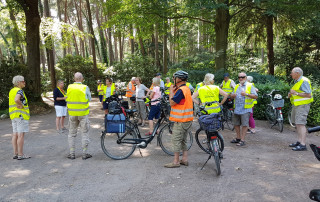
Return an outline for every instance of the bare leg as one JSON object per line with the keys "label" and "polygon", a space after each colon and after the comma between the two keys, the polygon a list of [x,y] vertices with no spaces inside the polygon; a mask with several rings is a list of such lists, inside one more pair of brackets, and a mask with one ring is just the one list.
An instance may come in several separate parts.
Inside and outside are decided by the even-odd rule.
{"label": "bare leg", "polygon": [[60,124],[61,128],[62,128],[66,127],[64,126],[65,116],[63,116],[62,115]]}
{"label": "bare leg", "polygon": [[18,144],[17,146],[18,133],[13,133],[12,138],[12,144],[14,152],[14,155],[17,155],[18,153]]}
{"label": "bare leg", "polygon": [[180,152],[175,152],[174,155],[174,162],[172,163],[176,164],[180,164],[179,158]]}
{"label": "bare leg", "polygon": [[153,120],[149,120],[149,133],[152,133],[153,131]]}
{"label": "bare leg", "polygon": [[18,133],[17,146],[18,144],[18,155],[21,156],[23,155],[24,138],[24,134],[26,133]]}
{"label": "bare leg", "polygon": [[188,160],[188,151],[183,151],[182,161],[185,162],[189,161]]}
{"label": "bare leg", "polygon": [[296,124],[297,131],[298,135],[298,139],[299,141],[302,145],[306,145],[306,131],[307,133],[305,125],[300,124]]}
{"label": "bare leg", "polygon": [[248,127],[246,126],[242,126],[241,135],[241,140],[244,141],[245,139],[245,135],[246,137]]}
{"label": "bare leg", "polygon": [[56,117],[56,129],[59,130],[61,129],[60,125],[61,117]]}
{"label": "bare leg", "polygon": [[239,125],[235,125],[234,127],[236,132],[236,137],[237,139],[241,139],[240,130],[240,126]]}

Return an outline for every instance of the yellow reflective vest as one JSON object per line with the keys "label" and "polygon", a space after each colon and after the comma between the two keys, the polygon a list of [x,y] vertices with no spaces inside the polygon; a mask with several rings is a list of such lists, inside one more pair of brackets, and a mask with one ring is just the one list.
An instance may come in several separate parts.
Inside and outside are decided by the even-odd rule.
{"label": "yellow reflective vest", "polygon": [[169,89],[172,84],[170,81],[169,83],[165,83],[165,88],[166,86],[167,90],[165,90],[165,94],[169,95],[167,94],[169,94]]}
{"label": "yellow reflective vest", "polygon": [[[153,90],[153,82],[149,89],[152,90]],[[163,81],[164,80],[160,79],[160,85],[162,80]]]}
{"label": "yellow reflective vest", "polygon": [[[114,95],[115,93],[115,83],[112,83],[111,86],[111,91],[110,95]],[[109,87],[105,86],[104,85],[103,93],[104,97],[103,101],[105,101],[107,97],[106,96],[107,88]]]}
{"label": "yellow reflective vest", "polygon": [[228,94],[232,93],[233,92],[233,88],[231,86],[231,81],[233,80],[229,79],[227,82],[223,81],[222,84],[222,90],[226,92]]}
{"label": "yellow reflective vest", "polygon": [[215,101],[218,103],[214,103],[209,106],[206,106],[205,108],[208,113],[208,114],[217,113],[221,111],[219,104],[218,106],[219,98],[219,87],[215,85],[206,85],[202,87],[201,87],[198,89],[199,97],[202,103]]}
{"label": "yellow reflective vest", "polygon": [[67,99],[66,99],[68,111],[70,116],[84,116],[89,114],[89,101],[86,97],[86,90],[87,86],[83,84],[78,83],[74,83],[69,85],[67,91]]}
{"label": "yellow reflective vest", "polygon": [[[103,95],[104,94],[104,90],[103,92],[105,85],[103,84],[99,85],[98,85],[97,89],[98,93],[98,95]],[[98,90],[103,90],[101,91]]]}
{"label": "yellow reflective vest", "polygon": [[[312,101],[313,103],[313,96],[311,91],[311,98],[302,97],[297,95],[291,95],[290,100],[292,104],[292,105],[297,106],[311,103]],[[294,90],[299,93],[304,93],[304,92],[300,90],[300,88],[303,82],[306,81],[309,83],[310,87],[311,90],[311,83],[309,79],[305,77],[302,77],[298,82],[294,84],[294,86],[290,89]]]}
{"label": "yellow reflective vest", "polygon": [[9,112],[10,118],[11,120],[17,118],[23,117],[24,120],[28,120],[30,119],[30,115],[27,98],[24,92],[23,93],[24,97],[26,100],[26,105],[23,105],[23,109],[21,109],[17,108],[17,105],[15,101],[15,97],[18,91],[23,89],[16,87],[15,87],[11,89],[9,93]]}
{"label": "yellow reflective vest", "polygon": [[[254,99],[251,98],[247,96],[245,96],[245,104],[244,108],[252,108],[254,105]],[[246,87],[246,92],[247,94],[251,94],[252,83],[247,82]],[[236,93],[239,86],[239,85],[238,83],[235,87],[234,92]],[[235,108],[235,103],[234,106]]]}

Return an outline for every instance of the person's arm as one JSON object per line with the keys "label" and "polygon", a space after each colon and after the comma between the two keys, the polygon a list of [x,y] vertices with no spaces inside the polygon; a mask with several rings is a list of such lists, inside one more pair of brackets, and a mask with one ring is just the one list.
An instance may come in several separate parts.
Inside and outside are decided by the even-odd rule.
{"label": "person's arm", "polygon": [[193,86],[192,86],[190,82],[189,88],[190,90],[194,90]]}
{"label": "person's arm", "polygon": [[176,88],[176,86],[175,85],[171,85],[169,89],[170,94],[169,92],[169,98],[170,106],[173,106],[177,104],[177,103],[172,100],[172,99],[174,95],[174,91]]}
{"label": "person's arm", "polygon": [[88,99],[88,101],[91,101],[91,93],[89,88],[87,85],[86,92],[86,99]]}
{"label": "person's arm", "polygon": [[309,83],[306,81],[304,81],[301,86],[300,89],[300,90],[304,92],[300,93],[299,93],[293,90],[290,90],[291,94],[294,95],[301,96],[299,97],[311,98],[311,91],[312,93]]}
{"label": "person's arm", "polygon": [[246,96],[252,99],[257,99],[258,97],[257,93],[256,92],[254,87],[252,88],[251,89],[250,94],[248,94],[244,91],[240,93],[243,95],[243,93],[245,97]]}
{"label": "person's arm", "polygon": [[19,109],[23,109],[23,105],[20,99],[21,99],[22,96],[21,95],[17,93],[14,100],[17,105],[18,110]]}
{"label": "person's arm", "polygon": [[193,102],[199,105],[200,103],[197,98],[199,96],[199,92],[197,91],[193,93],[192,98]]}
{"label": "person's arm", "polygon": [[227,93],[221,89],[219,87],[219,94],[223,96],[223,97],[222,101],[217,105],[223,105],[225,101],[226,101],[228,97],[228,93]]}

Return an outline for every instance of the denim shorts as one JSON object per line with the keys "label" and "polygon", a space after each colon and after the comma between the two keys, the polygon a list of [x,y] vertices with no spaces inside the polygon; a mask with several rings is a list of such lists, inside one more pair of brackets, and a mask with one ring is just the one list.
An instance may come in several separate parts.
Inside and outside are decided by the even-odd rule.
{"label": "denim shorts", "polygon": [[106,102],[103,102],[103,109],[108,109],[108,104],[110,103]]}
{"label": "denim shorts", "polygon": [[159,119],[160,117],[161,110],[160,109],[160,104],[156,105],[151,105],[150,111],[149,113],[148,120],[153,120],[155,117],[155,119]]}
{"label": "denim shorts", "polygon": [[99,99],[101,103],[103,100],[103,95],[99,95]]}

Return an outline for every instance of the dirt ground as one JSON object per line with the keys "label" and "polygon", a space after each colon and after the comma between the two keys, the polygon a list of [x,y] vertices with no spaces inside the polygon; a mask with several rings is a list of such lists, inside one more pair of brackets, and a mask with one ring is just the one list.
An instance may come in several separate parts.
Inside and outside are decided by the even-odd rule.
{"label": "dirt ground", "polygon": [[[222,131],[225,141],[224,158],[221,165],[222,175],[216,176],[214,160],[210,160],[203,170],[200,169],[208,156],[198,146],[195,141],[189,153],[189,166],[172,169],[164,168],[163,165],[172,161],[172,157],[165,154],[157,144],[156,139],[145,149],[141,149],[143,157],[141,157],[138,148],[130,158],[123,160],[112,160],[103,153],[100,144],[101,132],[104,128],[103,113],[95,98],[90,104],[91,140],[89,151],[94,157],[87,160],[81,160],[81,145],[80,136],[77,137],[76,160],[67,160],[68,149],[67,136],[57,134],[55,128],[55,114],[54,110],[44,115],[33,115],[30,120],[30,132],[25,135],[25,153],[33,157],[31,159],[19,161],[12,159],[11,135],[12,131],[10,119],[0,120],[0,201],[121,201],[252,201],[309,201],[308,195],[311,189],[320,188],[319,178],[320,162],[316,160],[309,146],[308,151],[298,152],[291,151],[288,144],[296,140],[297,135],[287,124],[282,134],[271,128],[265,121],[256,121],[257,134],[247,134],[247,145],[241,148],[229,142],[235,136],[234,132],[227,130]],[[320,138],[315,134],[310,134],[307,139],[308,143],[320,144]],[[198,126],[196,120],[193,125],[193,135]],[[143,132],[147,132],[145,127]]]}

